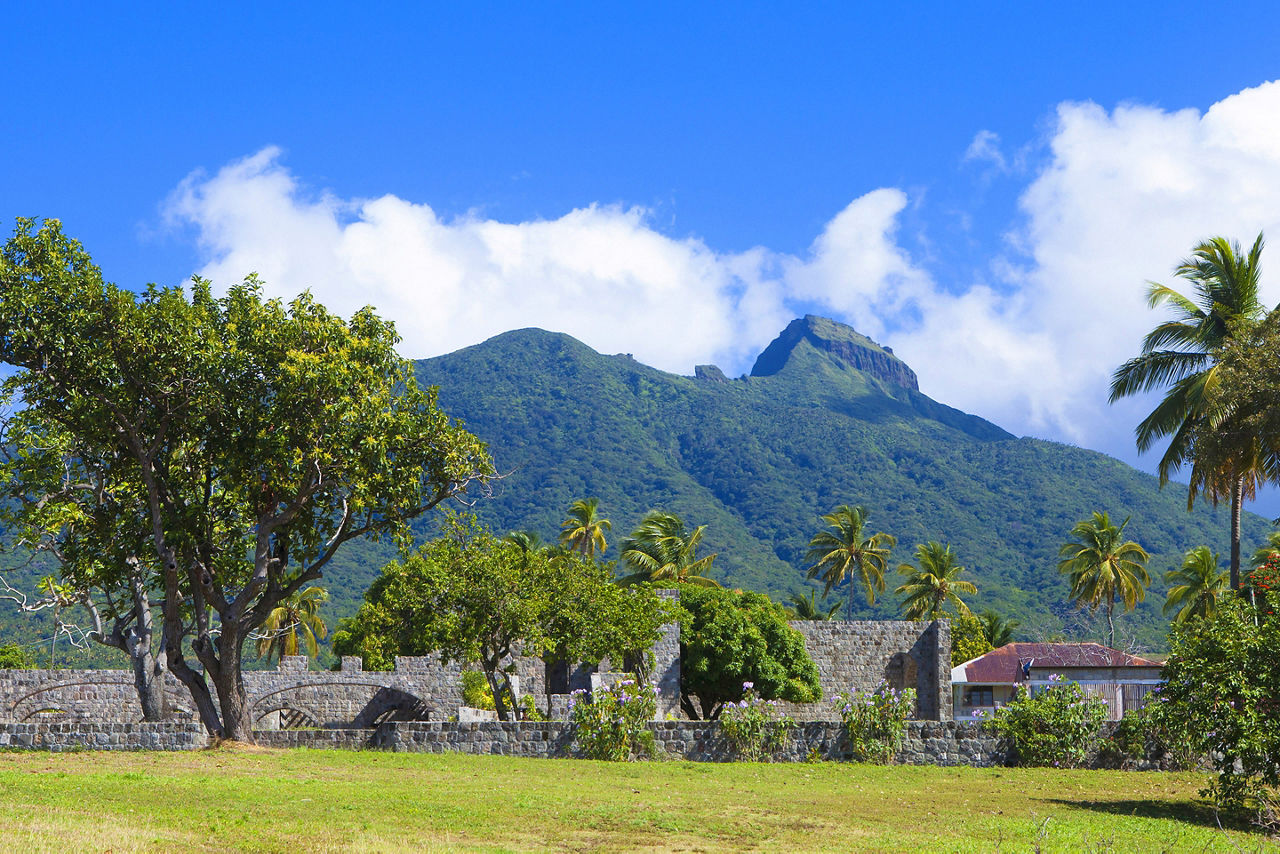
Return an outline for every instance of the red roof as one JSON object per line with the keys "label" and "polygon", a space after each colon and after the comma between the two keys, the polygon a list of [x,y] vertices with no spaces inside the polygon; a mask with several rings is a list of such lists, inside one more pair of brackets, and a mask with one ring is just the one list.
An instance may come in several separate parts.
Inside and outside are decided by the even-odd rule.
{"label": "red roof", "polygon": [[1095,643],[1031,643],[1019,642],[1006,645],[964,664],[964,672],[967,683],[1013,684],[1021,680],[1021,669],[1026,662],[1033,661],[1034,668],[1129,667],[1161,667],[1159,663],[1135,656]]}

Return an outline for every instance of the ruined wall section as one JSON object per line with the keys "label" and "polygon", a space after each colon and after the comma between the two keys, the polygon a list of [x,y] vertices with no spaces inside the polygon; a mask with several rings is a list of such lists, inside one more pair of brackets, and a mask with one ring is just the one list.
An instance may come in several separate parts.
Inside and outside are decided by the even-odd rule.
{"label": "ruined wall section", "polygon": [[950,720],[950,633],[947,621],[793,621],[790,625],[804,635],[806,648],[818,669],[824,699],[815,704],[787,704],[787,712],[799,721],[838,720],[833,700],[842,692],[871,692],[884,682],[896,688],[910,687],[917,691],[917,704],[914,718],[922,720]]}

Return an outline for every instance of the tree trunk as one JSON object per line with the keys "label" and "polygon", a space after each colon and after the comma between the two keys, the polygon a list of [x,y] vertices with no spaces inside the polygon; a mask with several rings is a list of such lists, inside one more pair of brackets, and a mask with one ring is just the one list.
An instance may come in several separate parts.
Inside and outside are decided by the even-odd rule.
{"label": "tree trunk", "polygon": [[496,715],[501,722],[511,720],[506,706],[506,692],[498,677],[500,660],[496,662],[485,660],[484,665],[485,673],[493,698]]}
{"label": "tree trunk", "polygon": [[242,649],[246,636],[233,621],[223,620],[222,631],[215,643],[218,653],[216,668],[206,667],[213,679],[217,692],[222,716],[223,738],[250,744],[254,743],[252,715],[243,681],[242,666]]}
{"label": "tree trunk", "polygon": [[136,622],[124,635],[125,646],[133,667],[135,684],[143,714],[143,720],[149,722],[165,720],[166,710],[162,668],[154,653],[153,644],[153,621],[149,596],[142,578],[136,572],[131,579],[135,609],[137,614]]}
{"label": "tree trunk", "polygon": [[1233,485],[1232,492],[1231,517],[1231,544],[1230,583],[1232,590],[1238,590],[1240,585],[1241,514],[1243,497],[1244,483],[1243,478],[1238,478]]}
{"label": "tree trunk", "polygon": [[1113,618],[1114,600],[1114,593],[1112,598],[1108,600],[1107,608],[1108,636],[1108,646],[1113,649],[1115,648],[1114,643],[1114,622]]}

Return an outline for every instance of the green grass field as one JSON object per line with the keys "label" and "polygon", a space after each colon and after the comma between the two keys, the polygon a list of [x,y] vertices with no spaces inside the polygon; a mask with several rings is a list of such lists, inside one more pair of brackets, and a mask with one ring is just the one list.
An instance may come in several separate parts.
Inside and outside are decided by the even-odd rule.
{"label": "green grass field", "polygon": [[1042,770],[864,766],[847,764],[773,765],[669,762],[625,764],[471,756],[226,749],[192,754],[0,752],[0,846],[3,850],[164,851],[182,850],[325,851],[474,850],[739,850],[1002,851],[1269,851],[1280,850],[1274,840],[1244,830],[1220,830],[1212,812],[1195,800],[1202,775]]}

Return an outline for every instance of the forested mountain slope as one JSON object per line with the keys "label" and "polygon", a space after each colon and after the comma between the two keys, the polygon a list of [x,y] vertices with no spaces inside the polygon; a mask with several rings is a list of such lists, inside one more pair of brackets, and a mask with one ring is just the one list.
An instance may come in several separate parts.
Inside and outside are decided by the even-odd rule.
{"label": "forested mountain slope", "polygon": [[[707,524],[706,549],[719,553],[712,575],[727,585],[765,591],[780,597],[804,587],[804,551],[823,514],[841,502],[869,508],[872,528],[898,537],[893,566],[911,559],[915,544],[931,538],[951,543],[980,589],[974,607],[993,606],[1023,621],[1025,633],[1081,630],[1056,569],[1057,551],[1074,523],[1102,509],[1118,520],[1133,517],[1127,533],[1152,552],[1153,590],[1136,616],[1126,621],[1148,647],[1163,643],[1163,575],[1188,548],[1205,543],[1226,554],[1226,512],[1200,508],[1188,515],[1184,487],[1157,488],[1157,480],[1101,453],[1012,435],[989,422],[936,402],[917,391],[915,374],[888,350],[831,319],[808,317],[795,321],[761,354],[750,376],[729,380],[714,366],[699,366],[695,378],[667,374],[620,355],[601,355],[568,336],[530,328],[506,333],[473,347],[416,364],[419,381],[439,386],[442,406],[488,443],[498,467],[507,476],[476,510],[498,530],[533,529],[552,541],[571,501],[596,495],[618,541],[652,507],[675,511],[692,524]],[[1246,519],[1246,548],[1261,541],[1268,529],[1263,519]],[[891,616],[897,602],[891,594],[875,609],[860,607],[866,615]]]}

